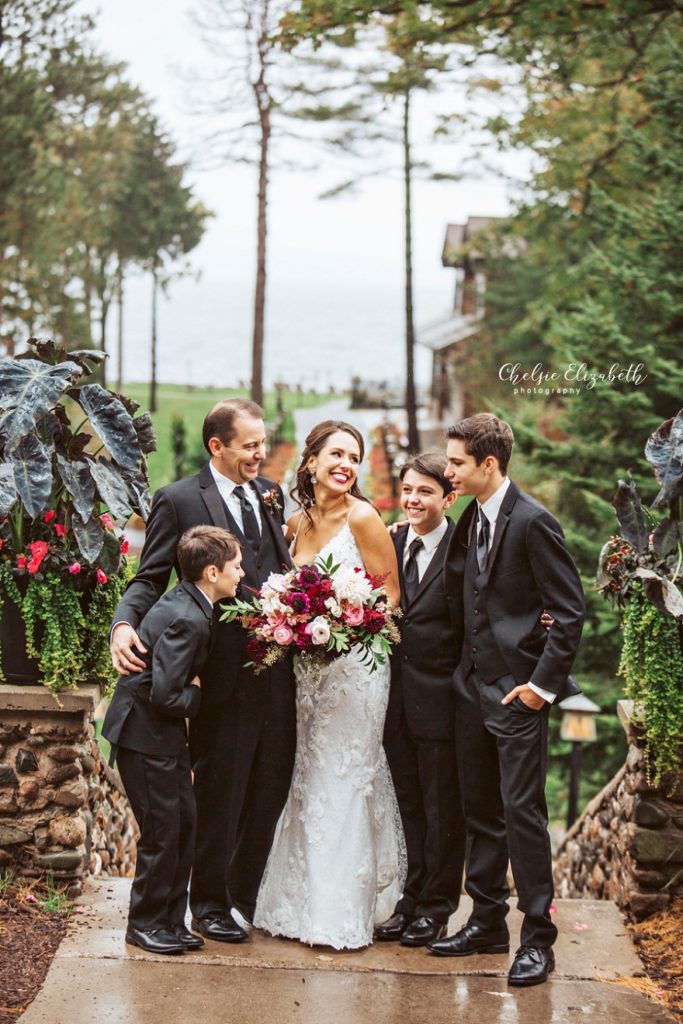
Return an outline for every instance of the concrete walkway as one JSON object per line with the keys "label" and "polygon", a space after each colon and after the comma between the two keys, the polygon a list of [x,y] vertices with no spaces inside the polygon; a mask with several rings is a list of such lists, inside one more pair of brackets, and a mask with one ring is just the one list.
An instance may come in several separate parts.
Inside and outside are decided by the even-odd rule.
{"label": "concrete walkway", "polygon": [[[596,901],[559,901],[555,918],[561,932],[556,948],[558,967],[549,984],[526,990],[508,990],[505,978],[511,957],[494,955],[445,960],[392,944],[379,944],[361,951],[343,953],[253,933],[249,942],[235,946],[209,942],[201,952],[174,957],[156,957],[124,945],[123,937],[130,882],[122,878],[92,881],[36,1000],[21,1018],[21,1024],[239,1024],[469,1024],[613,1024],[617,1022],[672,1024],[669,1014],[618,980],[642,976],[642,969],[615,905]],[[470,909],[466,901],[450,922],[451,931],[464,922]],[[510,916],[512,935],[518,934],[520,916],[513,910]]]}

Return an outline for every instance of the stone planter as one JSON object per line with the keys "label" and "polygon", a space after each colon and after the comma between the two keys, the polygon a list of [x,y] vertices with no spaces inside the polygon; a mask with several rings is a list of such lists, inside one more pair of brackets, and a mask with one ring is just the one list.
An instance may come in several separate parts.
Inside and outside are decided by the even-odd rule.
{"label": "stone planter", "polygon": [[565,898],[601,898],[613,900],[635,920],[643,919],[668,907],[674,897],[683,894],[683,763],[676,777],[665,778],[657,790],[648,783],[645,771],[642,734],[631,701],[619,701],[618,714],[627,733],[629,746],[626,762],[622,769],[586,807],[582,815],[567,833],[558,850],[555,866],[555,883],[558,896]]}
{"label": "stone planter", "polygon": [[49,873],[76,895],[86,874],[128,875],[134,870],[136,826],[117,774],[106,765],[95,738],[94,712],[100,701],[99,686],[91,683],[60,694],[60,705],[43,686],[0,685],[0,865],[28,878]]}

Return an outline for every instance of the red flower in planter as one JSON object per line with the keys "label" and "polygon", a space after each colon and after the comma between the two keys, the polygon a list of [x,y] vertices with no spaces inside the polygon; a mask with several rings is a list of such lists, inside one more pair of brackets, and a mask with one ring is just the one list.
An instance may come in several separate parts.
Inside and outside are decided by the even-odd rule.
{"label": "red flower in planter", "polygon": [[59,538],[65,538],[67,531],[66,526],[60,523],[55,523],[54,528],[56,533]]}
{"label": "red flower in planter", "polygon": [[122,536],[121,543],[121,554],[126,555],[129,550],[129,543],[126,538]]}
{"label": "red flower in planter", "polygon": [[49,524],[54,521],[56,514],[54,510],[49,510],[44,516],[44,523]]}
{"label": "red flower in planter", "polygon": [[68,568],[69,572],[74,575],[81,573],[81,564],[77,561],[73,562]]}
{"label": "red flower in planter", "polygon": [[96,574],[97,578],[97,582],[103,585],[107,583],[108,579],[107,575],[103,572],[101,568],[98,568]]}
{"label": "red flower in planter", "polygon": [[27,563],[27,559],[25,555],[21,555],[17,556],[17,567],[21,569],[25,568]]}

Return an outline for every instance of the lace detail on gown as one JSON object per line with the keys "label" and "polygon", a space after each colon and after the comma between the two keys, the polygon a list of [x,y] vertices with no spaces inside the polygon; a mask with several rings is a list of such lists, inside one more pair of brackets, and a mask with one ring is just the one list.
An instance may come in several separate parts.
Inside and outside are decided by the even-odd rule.
{"label": "lace detail on gown", "polygon": [[[401,894],[407,866],[404,840],[397,803],[382,743],[382,737],[389,690],[389,666],[371,672],[361,662],[359,652],[354,650],[322,669],[304,668],[295,656],[295,674],[297,685],[297,747],[291,789],[277,828],[258,897],[253,924],[274,934],[339,948],[357,948],[371,944],[374,925],[390,916]],[[320,553],[348,566],[363,566],[360,554],[348,522]]]}

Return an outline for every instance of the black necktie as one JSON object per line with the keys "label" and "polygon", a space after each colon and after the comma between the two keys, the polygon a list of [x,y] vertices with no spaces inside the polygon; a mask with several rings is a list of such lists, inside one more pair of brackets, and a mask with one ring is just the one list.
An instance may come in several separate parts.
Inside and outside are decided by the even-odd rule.
{"label": "black necktie", "polygon": [[404,590],[407,604],[411,602],[418,588],[419,581],[417,563],[417,555],[424,546],[422,539],[418,537],[413,540],[409,547],[409,556],[404,571]]}
{"label": "black necktie", "polygon": [[481,508],[479,510],[479,532],[477,542],[477,560],[479,572],[483,573],[486,567],[489,549],[490,531],[490,525],[487,517]]}
{"label": "black necktie", "polygon": [[252,549],[255,555],[258,555],[261,541],[261,536],[255,513],[252,505],[250,501],[247,497],[243,486],[239,485],[234,488],[234,493],[238,498],[240,505],[244,537]]}

